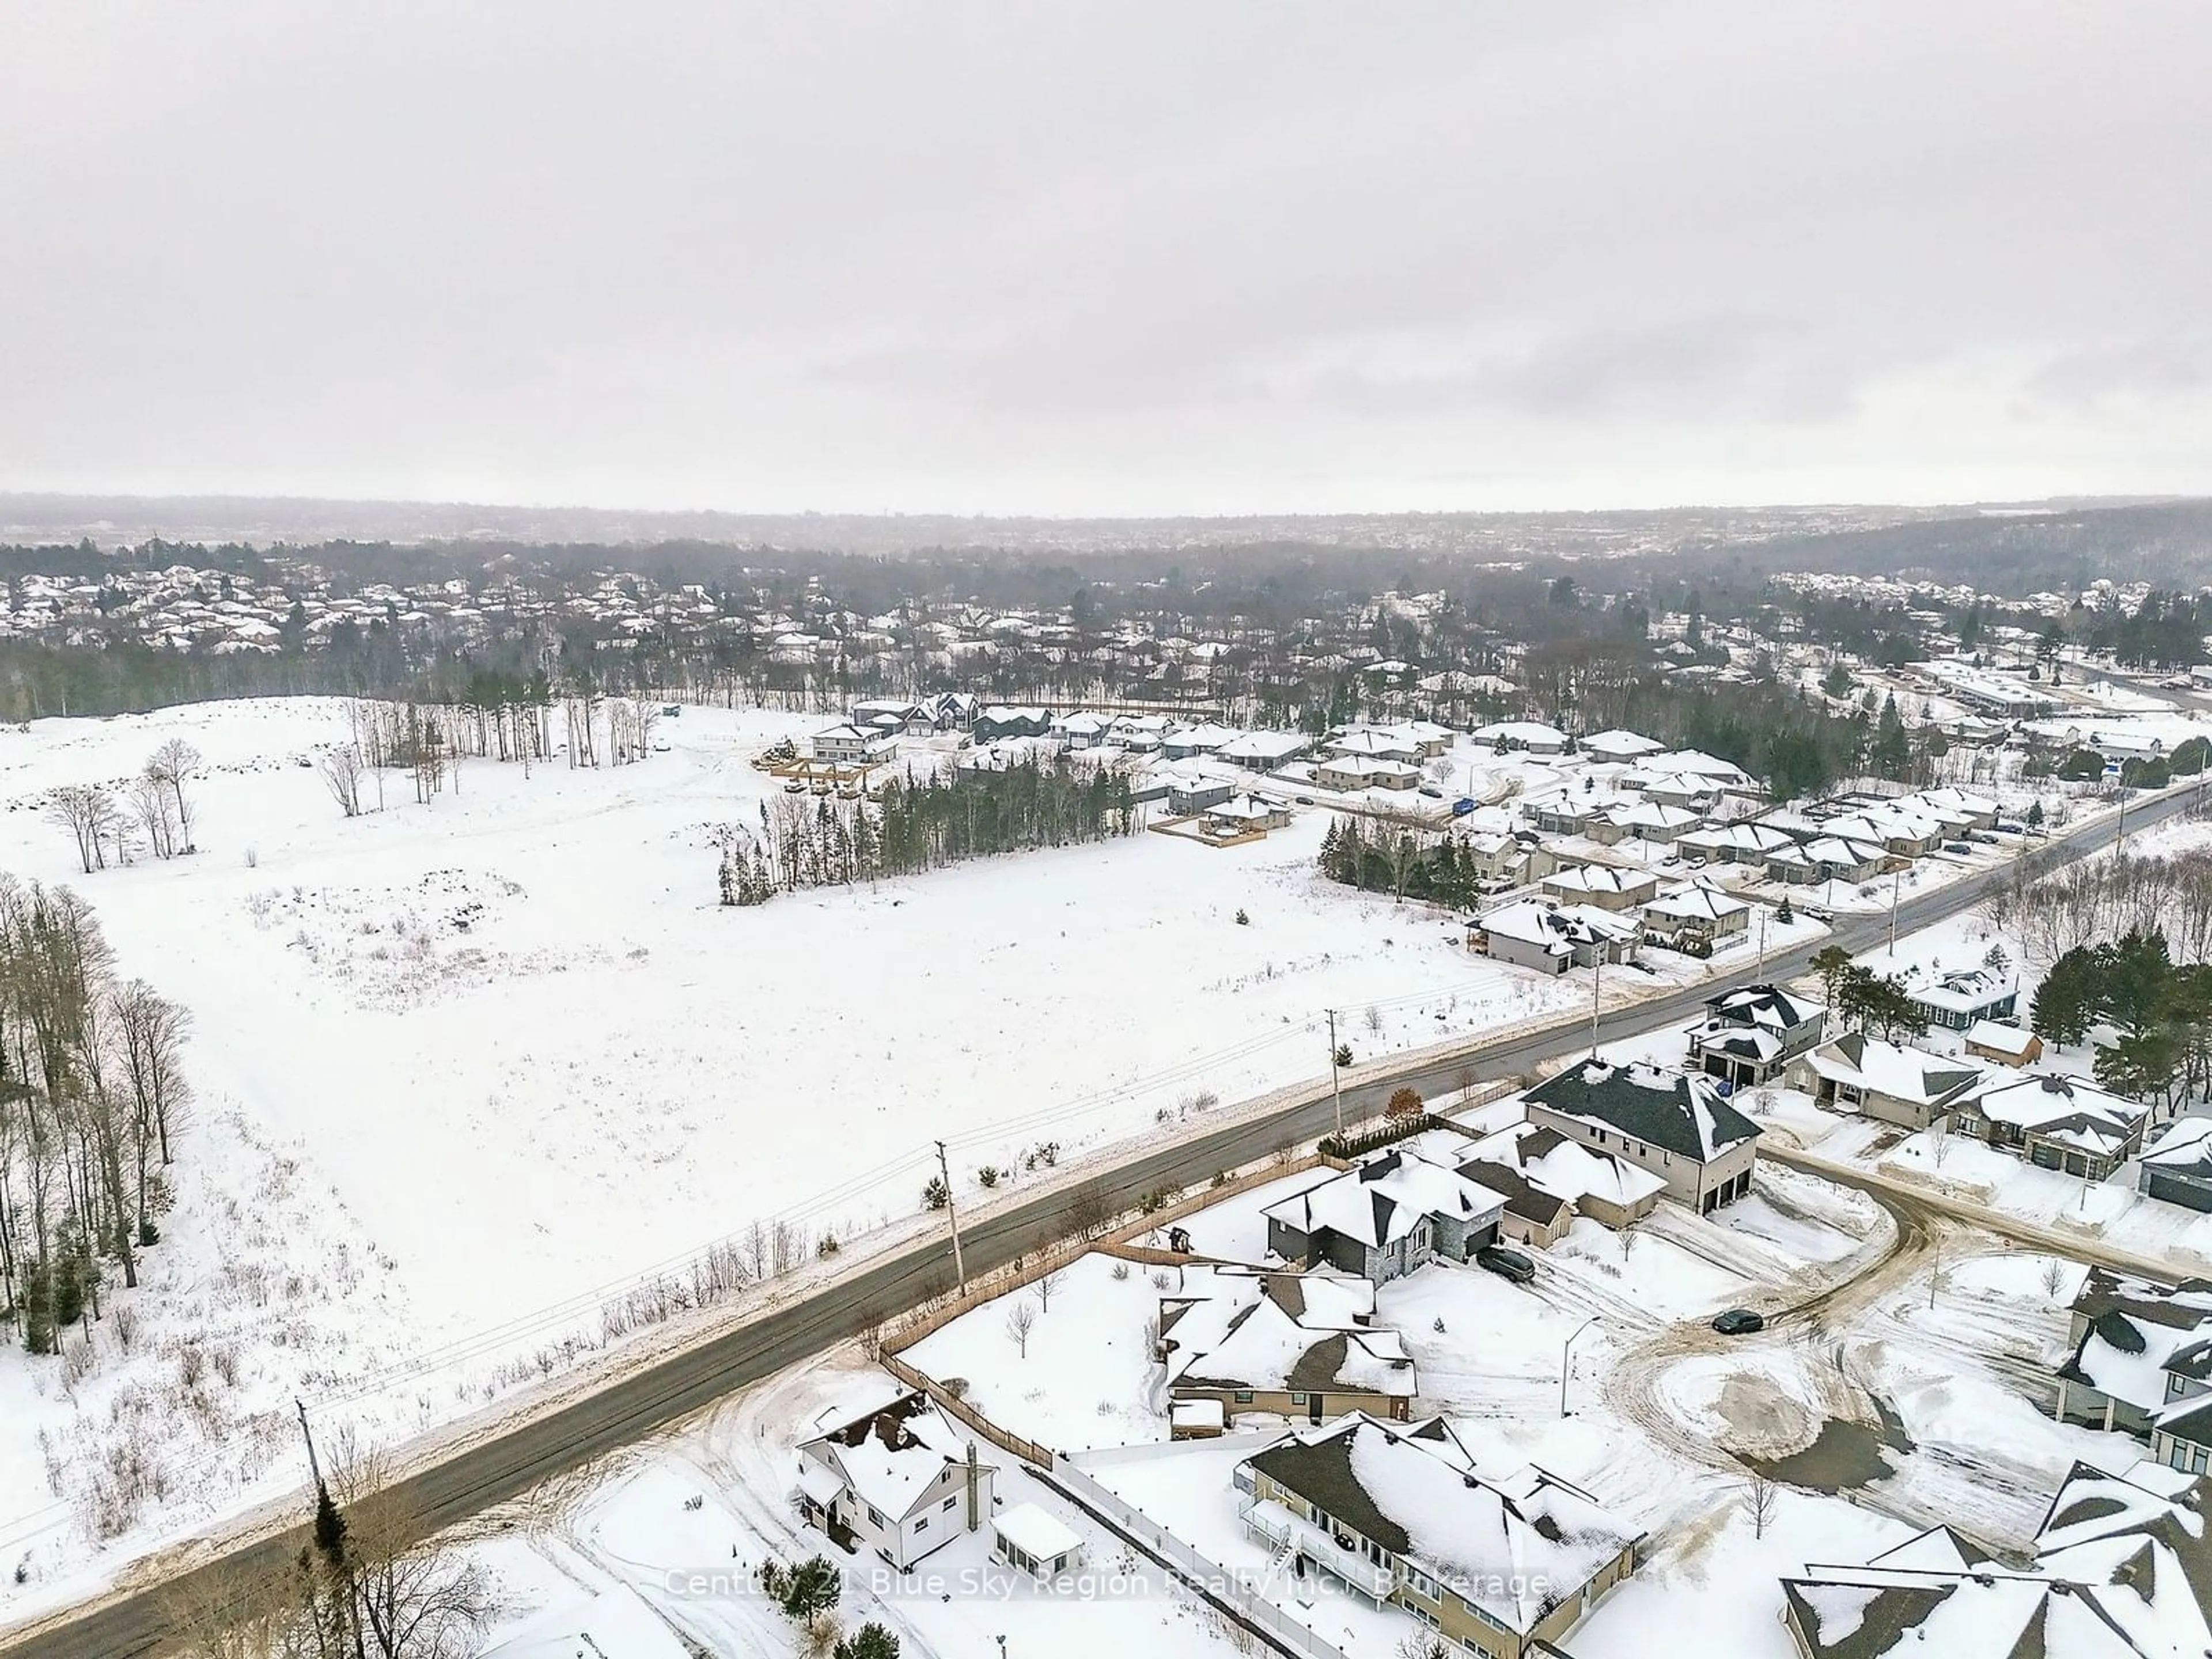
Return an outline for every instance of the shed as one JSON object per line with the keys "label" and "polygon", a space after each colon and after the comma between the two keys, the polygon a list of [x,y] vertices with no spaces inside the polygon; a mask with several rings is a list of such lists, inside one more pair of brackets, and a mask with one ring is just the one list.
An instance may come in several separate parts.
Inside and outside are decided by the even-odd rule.
{"label": "shed", "polygon": [[1034,1503],[1023,1503],[995,1517],[993,1523],[996,1541],[994,1553],[1012,1565],[1040,1578],[1053,1578],[1080,1564],[1083,1543],[1075,1532]]}

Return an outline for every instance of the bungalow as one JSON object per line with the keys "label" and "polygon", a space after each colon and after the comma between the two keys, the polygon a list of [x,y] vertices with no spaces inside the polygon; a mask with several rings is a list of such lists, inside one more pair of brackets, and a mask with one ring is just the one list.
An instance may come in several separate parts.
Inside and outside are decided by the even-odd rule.
{"label": "bungalow", "polygon": [[1332,1178],[1265,1209],[1268,1249],[1284,1260],[1310,1267],[1324,1262],[1381,1285],[1438,1257],[1464,1262],[1497,1237],[1502,1205],[1496,1194],[1462,1177],[1456,1171],[1402,1149],[1392,1149],[1367,1159]]}
{"label": "bungalow", "polygon": [[1173,760],[1212,754],[1240,734],[1233,729],[1209,722],[1169,732],[1162,739],[1162,751],[1167,758]]}
{"label": "bungalow", "polygon": [[1581,738],[1578,746],[1582,753],[1596,761],[1610,763],[1632,763],[1663,751],[1664,745],[1656,740],[1624,729],[1614,728]]}
{"label": "bungalow", "polygon": [[1583,833],[1604,845],[1631,838],[1662,845],[1672,843],[1682,835],[1700,826],[1705,820],[1697,813],[1675,805],[1645,800],[1615,807],[1587,824]]}
{"label": "bungalow", "polygon": [[1765,870],[1770,878],[1800,884],[1815,884],[1833,879],[1852,884],[1871,880],[1882,868],[1887,856],[1877,847],[1847,841],[1834,836],[1822,836],[1798,848],[1779,848],[1768,856]]}
{"label": "bungalow", "polygon": [[2212,1212],[2212,1118],[2193,1116],[2177,1120],[2140,1155],[2138,1188],[2149,1196],[2201,1212]]}
{"label": "bungalow", "polygon": [[1211,833],[1225,836],[1239,835],[1285,827],[1291,820],[1290,810],[1279,804],[1249,794],[1232,797],[1206,810],[1206,827]]}
{"label": "bungalow", "polygon": [[1944,839],[1940,825],[1913,815],[1877,809],[1827,820],[1827,833],[1843,839],[1881,848],[1887,854],[1903,858],[1917,857],[1934,851]]}
{"label": "bungalow", "polygon": [[1565,906],[1533,900],[1521,900],[1484,915],[1469,926],[1469,946],[1477,952],[1506,963],[1556,975],[1572,966],[1595,967],[1601,963],[1617,963],[1632,960],[1638,936],[1635,923],[1590,906]]}
{"label": "bungalow", "polygon": [[2030,1557],[2008,1565],[1947,1526],[1932,1527],[1857,1567],[1811,1564],[1800,1577],[1782,1580],[1784,1623],[1803,1659],[1893,1659],[1925,1654],[1935,1659],[2133,1659],[2212,1652],[2212,1552],[2205,1542],[2205,1515],[2212,1507],[2212,1483],[2142,1461],[2117,1475],[2077,1462],[2042,1519]]}
{"label": "bungalow", "polygon": [[896,1571],[904,1572],[963,1530],[975,1531],[993,1508],[993,1465],[978,1462],[976,1444],[919,1390],[902,1394],[884,1406],[799,1446],[800,1506],[807,1520],[840,1543],[848,1540],[873,1551]]}
{"label": "bungalow", "polygon": [[1475,729],[1471,735],[1474,742],[1500,751],[1522,750],[1535,756],[1555,756],[1565,754],[1573,741],[1565,732],[1548,725],[1526,720],[1496,723]]}
{"label": "bungalow", "polygon": [[1609,911],[1621,911],[1646,903],[1656,895],[1657,878],[1649,872],[1585,863],[1559,870],[1543,878],[1540,890],[1547,898],[1566,903],[1588,903]]}
{"label": "bungalow", "polygon": [[1746,933],[1751,909],[1747,903],[1702,882],[1691,881],[1644,903],[1639,915],[1647,934],[1679,945],[1698,937],[1716,948],[1726,940]]}
{"label": "bungalow", "polygon": [[2117,1096],[2084,1079],[2052,1074],[2032,1074],[1987,1090],[1963,1105],[1957,1124],[1960,1132],[1987,1141],[1992,1147],[2014,1152],[2039,1167],[2056,1170],[2091,1181],[2102,1181],[2140,1150],[2151,1112],[2147,1105]]}
{"label": "bungalow", "polygon": [[1878,1040],[1860,1032],[1850,1032],[1802,1055],[1790,1070],[1790,1085],[1813,1096],[1818,1104],[1848,1110],[1914,1130],[1923,1130],[1949,1116],[1963,1100],[1988,1080],[1980,1066]]}
{"label": "bungalow", "polygon": [[1746,794],[1760,793],[1759,783],[1737,765],[1703,751],[1691,750],[1663,752],[1644,757],[1638,769],[1648,774],[1686,774],[1709,779],[1725,792]]}
{"label": "bungalow", "polygon": [[1401,761],[1338,755],[1321,761],[1315,769],[1314,781],[1323,788],[1343,792],[1374,787],[1401,790],[1414,788],[1420,776],[1414,767]]}
{"label": "bungalow", "polygon": [[1821,1042],[1828,1010],[1769,983],[1737,988],[1705,1000],[1706,1019],[1688,1030],[1688,1058],[1692,1069],[1718,1079],[1734,1088],[1765,1084],[1781,1073],[1791,1061]]}
{"label": "bungalow", "polygon": [[2093,1267],[2070,1307],[2069,1356],[2058,1368],[2056,1419],[2142,1436],[2153,1435],[2169,1419],[2203,1410],[2212,1386],[2212,1285],[2197,1279],[2172,1288]]}
{"label": "bungalow", "polygon": [[1451,1648],[1489,1659],[1526,1659],[1552,1652],[1607,1592],[1632,1572],[1641,1537],[1617,1522],[1587,1492],[1532,1465],[1503,1474],[1486,1471],[1442,1418],[1407,1427],[1352,1413],[1324,1426],[1297,1429],[1237,1466],[1235,1484],[1251,1496],[1239,1515],[1246,1529],[1305,1571],[1310,1565],[1374,1602],[1400,1607],[1431,1627]]}
{"label": "bungalow", "polygon": [[1160,1298],[1158,1358],[1164,1367],[1171,1403],[1213,1402],[1225,1428],[1242,1413],[1322,1420],[1326,1413],[1357,1410],[1401,1421],[1408,1419],[1419,1382],[1414,1365],[1398,1332],[1374,1324],[1374,1285],[1363,1279],[1322,1269],[1306,1273],[1186,1267],[1179,1290]]}
{"label": "bungalow", "polygon": [[1017,707],[993,705],[982,708],[975,714],[969,726],[974,741],[979,744],[1008,738],[1042,738],[1051,734],[1054,719],[1050,709],[1040,707]]}
{"label": "bungalow", "polygon": [[1214,751],[1218,759],[1251,770],[1269,772],[1310,751],[1313,739],[1305,734],[1293,732],[1261,731],[1241,733],[1223,744]]}
{"label": "bungalow", "polygon": [[1704,813],[1717,806],[1723,793],[1714,781],[1690,774],[1638,772],[1623,779],[1624,784],[1632,787],[1647,800]]}
{"label": "bungalow", "polygon": [[2035,1064],[2043,1055],[2043,1044],[2040,1036],[2017,1025],[1990,1020],[1976,1021],[1966,1032],[1965,1048],[1967,1056],[2017,1068]]}
{"label": "bungalow", "polygon": [[1790,838],[1778,830],[1754,822],[1741,822],[1721,826],[1710,826],[1687,831],[1675,838],[1676,855],[1697,864],[1729,862],[1759,867],[1777,851],[1794,846]]}
{"label": "bungalow", "polygon": [[1326,741],[1324,746],[1331,756],[1375,760],[1390,760],[1410,765],[1425,757],[1422,746],[1409,734],[1397,728],[1352,727]]}
{"label": "bungalow", "polygon": [[1617,791],[1596,788],[1586,776],[1584,787],[1577,789],[1557,788],[1522,798],[1517,804],[1520,815],[1531,827],[1545,833],[1560,836],[1586,835],[1591,824],[1614,810],[1636,805],[1636,797]]}
{"label": "bungalow", "polygon": [[1948,971],[1912,964],[1898,976],[1915,1006],[1929,1024],[1963,1033],[1984,1022],[2008,1021],[2017,1010],[2018,977],[2002,974],[1985,966]]}
{"label": "bungalow", "polygon": [[[1664,1179],[1610,1152],[1597,1150],[1542,1125],[1524,1120],[1480,1139],[1458,1153],[1454,1160],[1462,1175],[1507,1194],[1520,1187],[1615,1230],[1629,1226],[1650,1213],[1666,1188]],[[1541,1205],[1524,1202],[1520,1212],[1523,1226],[1543,1218]],[[1528,1240],[1549,1244],[1554,1237]],[[1510,1196],[1507,1213],[1514,1213]]]}
{"label": "bungalow", "polygon": [[1526,1093],[1529,1118],[1588,1146],[1614,1153],[1665,1181],[1667,1195],[1705,1213],[1749,1194],[1760,1130],[1725,1101],[1714,1080],[1637,1062],[1620,1066],[1590,1058],[1577,1063]]}

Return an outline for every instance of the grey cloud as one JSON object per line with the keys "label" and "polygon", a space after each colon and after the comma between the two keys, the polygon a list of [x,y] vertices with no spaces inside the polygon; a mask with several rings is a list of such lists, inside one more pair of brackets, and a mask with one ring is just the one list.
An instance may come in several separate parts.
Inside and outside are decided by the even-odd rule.
{"label": "grey cloud", "polygon": [[422,491],[678,505],[1058,509],[1369,501],[1394,489],[1423,507],[1648,490],[1702,455],[1729,458],[1706,494],[2006,494],[2063,455],[2069,489],[2212,488],[2212,390],[2198,315],[2212,271],[2212,119],[2194,80],[2212,45],[2212,13],[2187,3],[2021,8],[1994,0],[1501,9],[1436,0],[1374,14],[1329,5],[1086,1],[1063,6],[655,3],[111,4],[31,0],[11,11],[0,88],[0,485]]}

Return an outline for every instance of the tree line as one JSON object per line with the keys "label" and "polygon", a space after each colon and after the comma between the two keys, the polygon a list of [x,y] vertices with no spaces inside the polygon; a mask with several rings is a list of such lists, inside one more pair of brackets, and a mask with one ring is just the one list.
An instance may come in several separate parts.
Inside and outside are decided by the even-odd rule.
{"label": "tree line", "polygon": [[1473,908],[1484,896],[1490,873],[1463,836],[1380,821],[1370,826],[1354,816],[1334,819],[1324,835],[1317,867],[1328,879],[1364,890],[1387,892],[1395,898],[1426,901],[1455,909]]}
{"label": "tree line", "polygon": [[98,1320],[111,1269],[127,1288],[138,1283],[138,1253],[159,1243],[161,1218],[170,1199],[166,1177],[190,1103],[180,1054],[189,1016],[140,981],[116,981],[109,948],[90,909],[73,891],[0,878],[0,1285],[6,1315],[31,1353],[57,1352],[69,1327]]}
{"label": "tree line", "polygon": [[975,859],[1127,836],[1139,826],[1127,776],[1107,768],[1085,766],[1056,757],[1024,759],[1000,769],[963,767],[919,775],[911,770],[884,781],[876,799],[784,793],[761,804],[757,829],[730,824],[719,832],[720,902],[729,905],[757,905],[779,891],[858,883],[915,873]]}

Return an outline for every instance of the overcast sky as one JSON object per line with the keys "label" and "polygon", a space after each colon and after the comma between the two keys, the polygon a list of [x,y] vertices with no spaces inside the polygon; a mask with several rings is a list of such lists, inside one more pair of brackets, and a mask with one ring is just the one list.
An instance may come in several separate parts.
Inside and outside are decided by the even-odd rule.
{"label": "overcast sky", "polygon": [[283,492],[643,507],[1077,513],[1549,507],[1821,500],[1956,501],[2079,492],[2212,491],[2212,6],[2065,0],[1449,3],[737,3],[0,0],[0,489]]}

